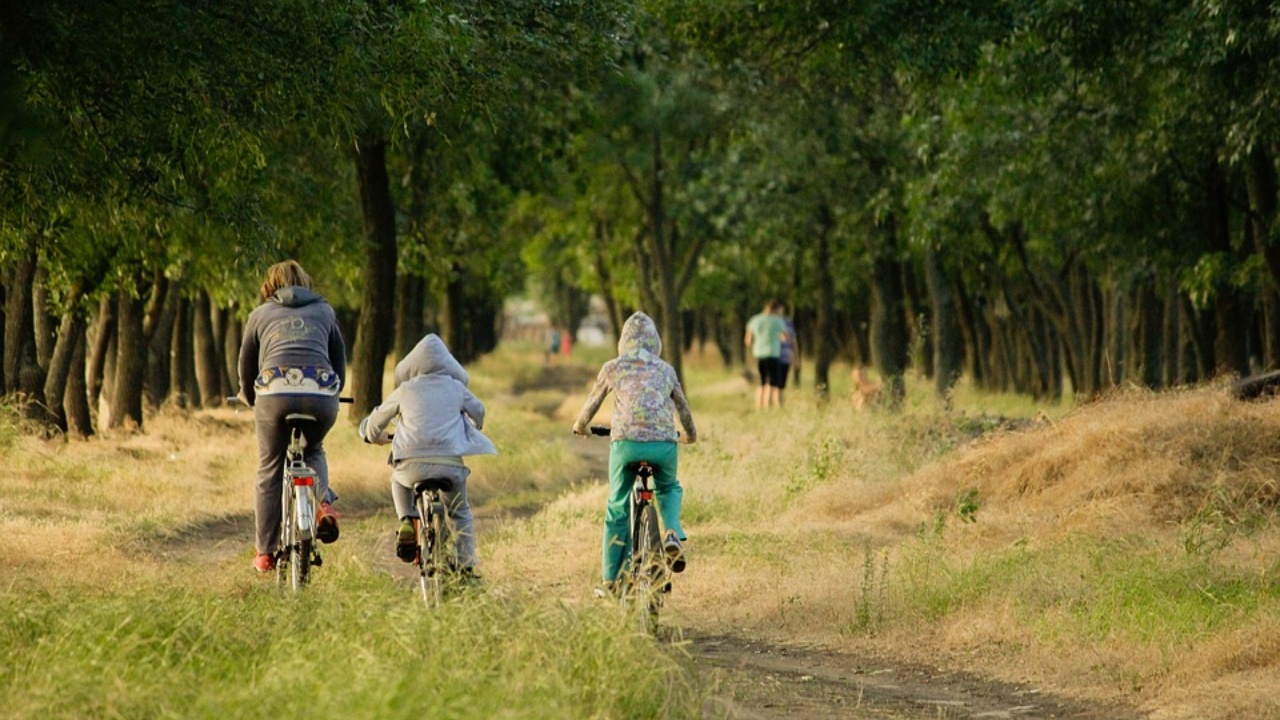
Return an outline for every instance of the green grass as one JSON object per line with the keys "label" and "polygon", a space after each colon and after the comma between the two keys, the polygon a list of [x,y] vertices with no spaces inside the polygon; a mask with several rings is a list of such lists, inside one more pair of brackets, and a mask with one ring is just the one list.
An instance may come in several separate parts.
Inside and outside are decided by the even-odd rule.
{"label": "green grass", "polygon": [[875,595],[867,585],[888,582],[891,588],[889,607],[875,609],[878,616],[898,623],[930,622],[1004,604],[1015,608],[1024,627],[1034,627],[1045,637],[1088,639],[1122,638],[1144,645],[1176,647],[1280,611],[1280,580],[1273,573],[1246,574],[1199,555],[1174,555],[1143,539],[1102,540],[1076,537],[1067,542],[1038,550],[1019,542],[1004,550],[961,561],[951,556],[941,536],[917,541],[879,575],[871,573],[862,581],[863,596]]}
{"label": "green grass", "polygon": [[634,633],[632,624],[610,606],[572,608],[554,599],[480,593],[429,612],[411,590],[367,571],[349,570],[297,598],[281,593],[268,581],[212,589],[202,584],[147,584],[133,592],[67,591],[29,593],[12,587],[0,594],[0,692],[0,717],[85,718],[409,718],[696,717],[703,692],[692,681],[681,652]]}

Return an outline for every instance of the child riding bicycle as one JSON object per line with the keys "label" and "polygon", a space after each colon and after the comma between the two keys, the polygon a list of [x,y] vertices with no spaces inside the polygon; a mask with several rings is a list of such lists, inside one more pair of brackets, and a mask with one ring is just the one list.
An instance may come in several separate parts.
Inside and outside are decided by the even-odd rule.
{"label": "child riding bicycle", "polygon": [[588,435],[588,424],[610,391],[615,392],[609,463],[609,491],[605,515],[602,550],[602,586],[599,593],[612,593],[628,547],[628,499],[631,487],[627,466],[643,459],[656,467],[654,479],[660,514],[667,532],[664,544],[673,571],[680,572],[686,567],[682,542],[687,539],[680,522],[683,489],[677,478],[677,434],[674,417],[678,413],[687,443],[696,442],[696,430],[688,403],[673,367],[660,358],[662,344],[652,318],[639,311],[624,322],[618,345],[619,356],[605,363],[573,427],[574,434]]}
{"label": "child riding bicycle", "polygon": [[[443,493],[447,511],[457,530],[454,535],[460,572],[474,579],[477,562],[473,517],[466,490],[466,480],[471,470],[463,463],[463,456],[498,453],[491,441],[478,431],[484,424],[485,406],[468,389],[469,376],[436,334],[427,334],[395,368],[395,388],[383,403],[361,422],[358,432],[366,442],[391,445],[391,486],[393,500],[401,522],[397,532],[396,554],[404,562],[413,562],[417,552],[414,521],[418,519],[413,490],[416,483],[432,478],[451,479],[453,487]],[[388,432],[388,427],[395,420],[395,433]]]}

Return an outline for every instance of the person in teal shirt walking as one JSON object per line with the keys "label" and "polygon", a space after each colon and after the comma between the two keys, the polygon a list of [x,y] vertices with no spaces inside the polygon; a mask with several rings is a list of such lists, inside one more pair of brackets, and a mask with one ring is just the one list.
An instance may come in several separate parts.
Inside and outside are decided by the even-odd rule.
{"label": "person in teal shirt walking", "polygon": [[652,318],[638,311],[623,324],[618,345],[619,356],[605,363],[573,427],[574,434],[589,435],[588,425],[611,390],[615,393],[611,430],[608,497],[605,516],[602,549],[602,585],[597,594],[613,594],[619,571],[626,560],[629,545],[628,502],[631,484],[626,465],[644,459],[655,466],[654,484],[660,517],[667,532],[664,546],[674,572],[683,572],[686,562],[683,543],[687,538],[680,521],[683,489],[677,477],[678,457],[675,415],[679,415],[685,442],[696,442],[697,433],[687,399],[673,367],[661,358],[662,344]]}
{"label": "person in teal shirt walking", "polygon": [[781,361],[782,343],[786,336],[786,325],[784,319],[775,312],[775,300],[765,303],[762,311],[748,320],[744,341],[756,359],[760,383],[757,389],[756,402],[757,409],[780,406],[780,389],[783,383]]}

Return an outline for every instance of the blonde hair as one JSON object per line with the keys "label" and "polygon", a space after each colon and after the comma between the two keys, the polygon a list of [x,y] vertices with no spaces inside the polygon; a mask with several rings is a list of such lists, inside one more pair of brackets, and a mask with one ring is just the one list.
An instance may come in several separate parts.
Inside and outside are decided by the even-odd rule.
{"label": "blonde hair", "polygon": [[312,282],[310,277],[297,261],[291,259],[271,265],[267,270],[260,291],[262,301],[267,301],[281,288],[291,286],[298,286],[308,289],[312,289]]}

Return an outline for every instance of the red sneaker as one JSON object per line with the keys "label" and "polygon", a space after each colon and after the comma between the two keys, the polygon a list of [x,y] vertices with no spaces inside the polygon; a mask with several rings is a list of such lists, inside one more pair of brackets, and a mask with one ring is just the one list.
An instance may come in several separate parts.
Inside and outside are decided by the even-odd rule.
{"label": "red sneaker", "polygon": [[276,566],[276,561],[274,555],[258,553],[255,557],[253,564],[255,569],[261,573],[265,573],[273,571]]}
{"label": "red sneaker", "polygon": [[322,542],[328,544],[337,540],[339,536],[338,515],[329,502],[322,502],[318,511],[317,518],[316,537]]}

